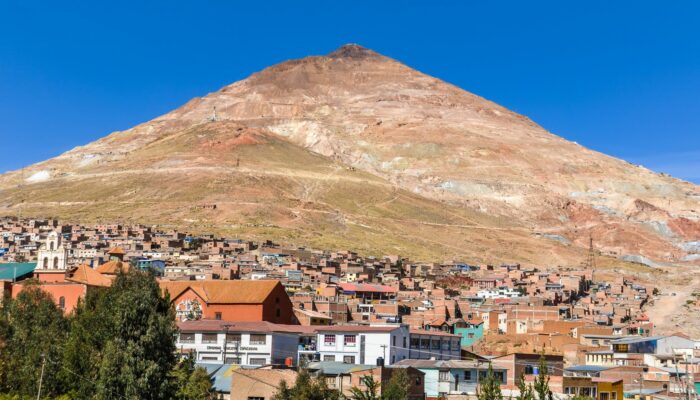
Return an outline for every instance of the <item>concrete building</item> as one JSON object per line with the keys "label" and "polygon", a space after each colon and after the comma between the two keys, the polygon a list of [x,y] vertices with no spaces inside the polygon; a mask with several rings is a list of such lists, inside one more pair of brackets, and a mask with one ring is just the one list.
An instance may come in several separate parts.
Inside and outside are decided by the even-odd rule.
{"label": "concrete building", "polygon": [[180,332],[176,344],[178,351],[183,354],[192,354],[196,362],[214,364],[226,364],[252,366],[273,365],[297,364],[300,337],[305,327],[294,325],[283,325],[266,322],[239,322],[215,320],[180,321],[178,325]]}
{"label": "concrete building", "polygon": [[317,327],[317,348],[321,361],[336,361],[354,364],[377,364],[379,359],[383,359],[386,366],[409,357],[408,343],[410,335],[407,325],[347,325],[337,326]]}

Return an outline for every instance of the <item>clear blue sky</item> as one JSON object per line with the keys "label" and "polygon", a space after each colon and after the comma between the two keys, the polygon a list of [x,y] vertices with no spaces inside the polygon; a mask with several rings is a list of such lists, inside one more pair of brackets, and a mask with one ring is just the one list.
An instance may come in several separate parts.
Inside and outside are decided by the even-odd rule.
{"label": "clear blue sky", "polygon": [[165,113],[195,96],[202,95],[282,60],[327,53],[345,43],[356,42],[531,117],[550,131],[594,149],[690,180],[700,181],[700,1],[582,1],[350,1],[127,1],[99,2],[0,0],[0,137],[2,144],[0,171],[16,169]]}

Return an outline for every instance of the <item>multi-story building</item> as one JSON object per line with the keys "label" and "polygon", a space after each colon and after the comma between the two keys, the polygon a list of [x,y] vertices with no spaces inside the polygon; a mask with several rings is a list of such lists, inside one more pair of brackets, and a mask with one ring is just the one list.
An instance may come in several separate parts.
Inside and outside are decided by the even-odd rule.
{"label": "multi-story building", "polygon": [[321,361],[336,361],[354,364],[371,364],[382,363],[380,359],[387,365],[409,358],[408,343],[410,338],[408,325],[346,325],[344,326],[337,326],[317,327],[317,349]]}
{"label": "multi-story building", "polygon": [[298,361],[298,353],[300,338],[309,328],[297,325],[284,325],[267,322],[239,322],[216,320],[195,320],[177,323],[180,331],[176,344],[179,352],[185,354],[192,354],[197,362],[219,364],[230,364],[251,366],[256,365],[281,365],[291,363],[296,365]]}

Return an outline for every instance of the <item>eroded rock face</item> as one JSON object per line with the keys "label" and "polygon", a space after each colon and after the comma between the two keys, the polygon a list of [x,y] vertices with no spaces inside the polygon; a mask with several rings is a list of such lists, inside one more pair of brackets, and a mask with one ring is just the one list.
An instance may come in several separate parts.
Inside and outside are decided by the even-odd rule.
{"label": "eroded rock face", "polygon": [[[526,118],[478,96],[414,70],[398,62],[357,45],[346,45],[326,56],[292,60],[271,67],[213,93],[191,101],[180,108],[127,131],[114,133],[100,140],[28,169],[34,174],[51,170],[42,182],[62,176],[87,176],[93,171],[143,164],[143,149],[161,165],[176,165],[181,169],[199,165],[213,151],[236,154],[236,146],[261,139],[258,135],[270,135],[327,158],[331,162],[376,176],[386,183],[432,201],[439,201],[448,209],[466,209],[508,221],[542,240],[556,242],[562,247],[586,247],[591,235],[600,251],[618,257],[633,255],[659,263],[698,262],[693,253],[698,247],[686,245],[698,239],[700,228],[700,189],[696,186],[599,153],[553,135]],[[241,129],[254,130],[256,134],[237,139],[219,126],[216,141],[187,151],[187,157],[168,147],[175,137],[182,139],[183,131],[196,136],[215,123],[232,123]],[[17,173],[0,178],[0,188],[16,185]],[[489,233],[507,242],[499,228]],[[294,175],[297,167],[290,161],[288,165],[290,175]],[[41,182],[26,182],[37,191]]]}

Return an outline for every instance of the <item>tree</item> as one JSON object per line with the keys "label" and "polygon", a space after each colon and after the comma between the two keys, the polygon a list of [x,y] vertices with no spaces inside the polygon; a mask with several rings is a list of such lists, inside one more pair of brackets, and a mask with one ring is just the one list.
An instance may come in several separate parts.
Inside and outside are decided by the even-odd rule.
{"label": "tree", "polygon": [[477,396],[478,400],[503,400],[502,393],[500,387],[501,382],[496,377],[494,373],[493,368],[490,363],[488,369],[485,379],[481,381],[479,386],[477,389]]}
{"label": "tree", "polygon": [[378,397],[377,393],[379,386],[378,382],[373,379],[372,375],[364,375],[360,380],[365,387],[365,390],[361,390],[360,388],[354,387],[350,389],[350,399],[355,400],[380,400],[380,397]]}
{"label": "tree", "polygon": [[176,390],[174,399],[181,400],[208,400],[213,398],[212,383],[207,371],[201,367],[196,367],[193,357],[187,357],[179,363],[172,373]]}
{"label": "tree", "polygon": [[175,335],[177,331],[174,312],[170,305],[169,298],[162,296],[160,288],[152,274],[138,271],[130,271],[117,277],[98,306],[108,325],[111,335],[106,343],[100,365],[97,379],[96,398],[104,400],[120,398],[137,399],[171,399],[173,391],[170,374],[176,363],[175,354]]}
{"label": "tree", "polygon": [[538,374],[535,379],[533,387],[534,391],[537,395],[537,400],[553,400],[553,394],[549,386],[549,380],[548,369],[544,352],[541,355],[539,362],[539,369]]}
{"label": "tree", "polygon": [[526,383],[523,375],[521,375],[518,380],[517,385],[520,393],[515,400],[534,400],[534,395],[532,386]]}
{"label": "tree", "polygon": [[396,368],[394,371],[390,379],[382,389],[382,400],[403,400],[408,398],[410,387],[410,382],[408,374],[406,370],[402,368]]}
{"label": "tree", "polygon": [[285,381],[281,381],[272,400],[338,400],[340,397],[338,391],[330,389],[322,377],[312,378],[307,369],[301,366],[293,387],[290,389]]}
{"label": "tree", "polygon": [[0,340],[3,344],[0,350],[0,381],[3,392],[20,396],[36,396],[40,377],[42,381],[42,395],[51,397],[61,394],[63,390],[62,383],[58,377],[62,368],[61,363],[62,346],[67,331],[68,325],[62,311],[55,304],[51,295],[42,290],[36,282],[27,281],[16,299],[8,301],[3,307]]}

